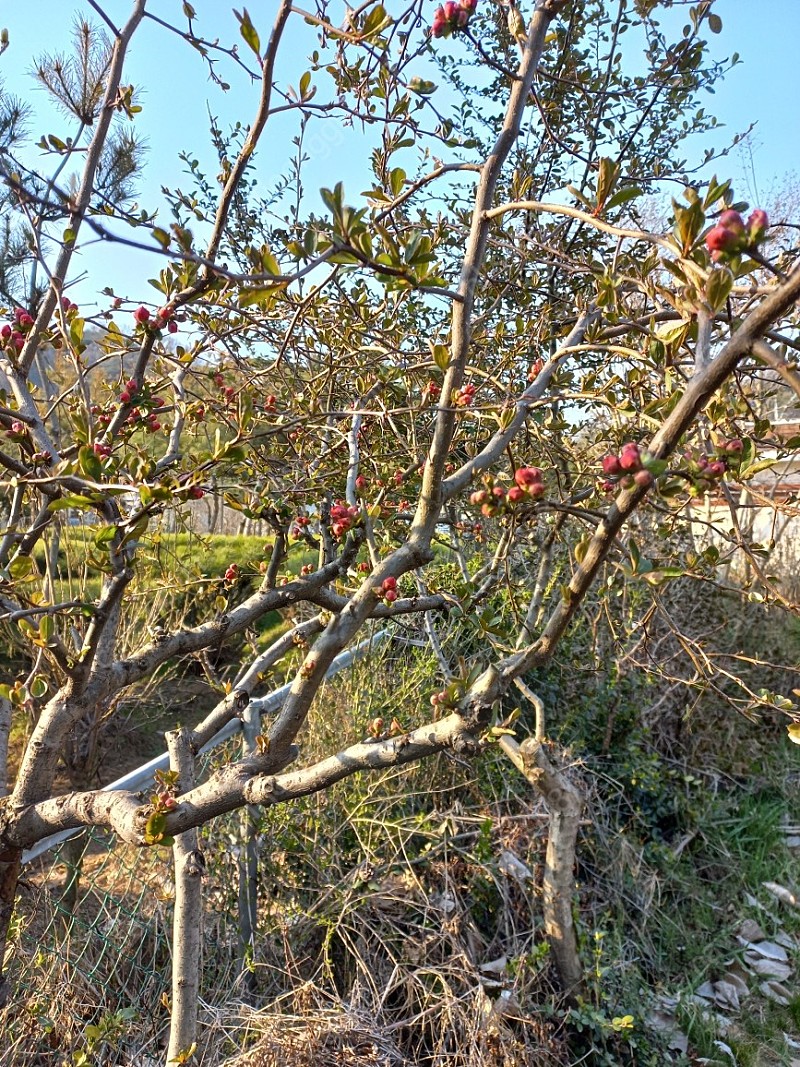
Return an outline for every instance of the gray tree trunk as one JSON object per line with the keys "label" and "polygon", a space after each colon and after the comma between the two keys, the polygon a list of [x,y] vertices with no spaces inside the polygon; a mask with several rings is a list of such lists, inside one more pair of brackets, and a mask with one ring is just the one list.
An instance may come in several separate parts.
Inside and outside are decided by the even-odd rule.
{"label": "gray tree trunk", "polygon": [[584,978],[573,917],[574,870],[577,836],[583,804],[581,792],[549,760],[540,741],[530,738],[520,745],[510,736],[502,736],[499,743],[504,751],[544,799],[550,815],[549,830],[543,878],[543,913],[545,930],[564,991],[572,1002],[583,992]]}
{"label": "gray tree trunk", "polygon": [[[173,928],[172,985],[171,1014],[167,1064],[188,1061],[196,1040],[199,992],[202,906],[202,878],[205,862],[199,847],[199,837],[196,828],[176,836],[173,847],[175,888]],[[190,731],[185,727],[166,733],[171,769],[179,772],[178,793],[185,793],[195,786],[194,759],[190,743]]]}

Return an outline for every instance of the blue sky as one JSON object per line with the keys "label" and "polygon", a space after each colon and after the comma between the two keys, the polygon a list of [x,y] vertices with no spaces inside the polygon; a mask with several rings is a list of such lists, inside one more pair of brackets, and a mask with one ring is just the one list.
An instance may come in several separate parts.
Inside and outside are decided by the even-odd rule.
{"label": "blue sky", "polygon": [[[800,0],[719,0],[716,7],[723,20],[723,33],[711,39],[713,54],[721,59],[738,51],[742,60],[704,105],[724,123],[710,142],[719,148],[754,121],[757,127],[743,148],[738,148],[714,167],[720,176],[733,177],[738,196],[755,201],[758,193],[763,198],[800,171],[800,118],[789,94],[800,35]],[[134,40],[126,80],[145,87],[143,114],[137,124],[149,142],[148,168],[142,188],[142,204],[148,205],[162,183],[187,186],[177,154],[183,149],[196,151],[201,160],[206,149],[209,109],[224,122],[251,119],[257,100],[257,87],[223,58],[218,71],[232,86],[226,94],[211,83],[201,58],[181,41],[147,21]],[[32,0],[27,4],[0,0],[0,24],[8,27],[11,45],[0,58],[0,76],[9,90],[29,100],[41,117],[32,123],[35,136],[61,129],[44,111],[44,95],[28,74],[33,56],[67,46],[72,12],[80,6],[63,0]],[[93,293],[106,284],[137,299],[153,297],[144,280],[159,270],[157,261],[142,253],[96,248],[83,259],[92,276]],[[367,184],[350,162],[351,137],[331,122],[317,131],[311,153],[315,161],[307,184],[331,185],[342,176],[355,193]],[[195,0],[198,31],[229,44],[239,41],[238,28],[230,8],[219,0]],[[278,77],[297,77],[303,69],[302,59],[314,46],[315,30],[299,22]],[[284,151],[295,128],[279,118],[271,127],[261,152],[260,167],[269,164],[271,140]],[[251,15],[265,40],[275,9],[275,4],[250,0]],[[167,20],[181,24],[181,0],[150,0],[148,10]],[[122,0],[108,0],[104,8],[118,23],[123,21],[130,6]],[[685,20],[685,5],[672,13],[680,24]],[[284,160],[279,154],[274,173],[279,173]]]}

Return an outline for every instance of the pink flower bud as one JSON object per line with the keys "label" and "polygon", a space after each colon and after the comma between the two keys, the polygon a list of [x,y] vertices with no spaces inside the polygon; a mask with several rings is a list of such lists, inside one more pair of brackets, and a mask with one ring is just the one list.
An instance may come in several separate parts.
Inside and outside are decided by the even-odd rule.
{"label": "pink flower bud", "polygon": [[517,469],[514,473],[514,479],[517,485],[523,489],[542,482],[542,469],[535,467],[525,467]]}
{"label": "pink flower bud", "polygon": [[622,471],[622,470],[618,456],[612,454],[608,454],[602,458],[602,468],[605,475],[612,476],[618,476]]}
{"label": "pink flower bud", "polygon": [[619,464],[622,471],[633,473],[641,467],[641,458],[638,446],[634,443],[626,443],[622,449],[619,458]]}
{"label": "pink flower bud", "polygon": [[728,209],[721,214],[717,223],[729,231],[737,234],[741,236],[745,231],[744,223],[740,213],[732,209]]}
{"label": "pink flower bud", "polygon": [[136,323],[143,324],[147,323],[150,317],[150,312],[145,306],[140,306],[132,313]]}
{"label": "pink flower bud", "polygon": [[756,209],[750,214],[747,224],[747,229],[750,242],[754,244],[762,238],[766,231],[769,225],[767,213],[761,209]]}

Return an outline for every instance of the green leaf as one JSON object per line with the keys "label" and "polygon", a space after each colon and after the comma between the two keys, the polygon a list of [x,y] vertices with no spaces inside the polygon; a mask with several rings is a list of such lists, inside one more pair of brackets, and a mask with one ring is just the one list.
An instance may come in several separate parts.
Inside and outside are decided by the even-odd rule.
{"label": "green leaf", "polygon": [[9,563],[7,569],[12,579],[22,581],[39,576],[38,571],[33,560],[30,556],[18,556]]}
{"label": "green leaf", "polygon": [[375,6],[366,17],[362,31],[362,36],[365,37],[375,36],[392,21],[381,4]]}
{"label": "green leaf", "polygon": [[722,21],[719,15],[715,13],[711,13],[708,17],[708,23],[709,29],[713,34],[718,34],[722,31],[723,25]]}
{"label": "green leaf", "polygon": [[710,273],[706,285],[706,299],[712,311],[717,311],[725,305],[734,283],[733,273],[727,267],[721,267]]}
{"label": "green leaf", "polygon": [[259,36],[253,25],[248,12],[246,8],[243,8],[242,13],[234,12],[240,24],[240,32],[242,37],[254,53],[260,60],[260,41]]}
{"label": "green leaf", "polygon": [[88,446],[82,446],[79,451],[78,460],[79,468],[84,475],[94,481],[99,481],[102,477],[102,464],[98,455]]}
{"label": "green leaf", "polygon": [[392,170],[390,176],[390,186],[393,194],[396,198],[402,190],[406,179],[406,171],[399,167]]}
{"label": "green leaf", "polygon": [[75,494],[67,494],[53,501],[48,504],[48,510],[52,512],[72,508],[79,510],[86,510],[91,507],[95,502],[91,497]]}
{"label": "green leaf", "polygon": [[100,548],[110,543],[114,538],[117,531],[117,527],[113,525],[104,525],[98,529],[94,536],[94,543],[96,547]]}
{"label": "green leaf", "polygon": [[642,195],[642,190],[637,187],[630,186],[618,191],[609,198],[605,205],[605,209],[609,210],[620,205],[636,198]]}
{"label": "green leaf", "polygon": [[45,696],[48,690],[48,685],[47,680],[40,676],[36,676],[33,680],[30,686],[30,692],[33,697],[39,699]]}
{"label": "green leaf", "polygon": [[[45,615],[41,617],[39,624],[39,634],[42,640],[47,644],[52,639],[55,633],[55,621],[51,615]],[[41,695],[35,693],[33,695]]]}
{"label": "green leaf", "polygon": [[789,740],[796,744],[800,745],[800,723],[796,722],[791,724],[787,727],[787,731],[789,738]]}
{"label": "green leaf", "polygon": [[432,353],[435,364],[443,373],[447,369],[450,359],[450,350],[446,345],[438,344],[432,345]]}
{"label": "green leaf", "polygon": [[599,162],[599,166],[596,198],[598,206],[604,206],[609,198],[618,179],[620,170],[619,165],[615,164],[613,160],[607,157],[602,157]]}

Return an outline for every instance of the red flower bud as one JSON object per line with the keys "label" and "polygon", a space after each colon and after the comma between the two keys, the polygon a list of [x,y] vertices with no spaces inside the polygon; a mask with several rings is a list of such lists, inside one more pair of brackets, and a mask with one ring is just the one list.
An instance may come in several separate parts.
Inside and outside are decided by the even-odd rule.
{"label": "red flower bud", "polygon": [[150,312],[145,306],[140,306],[133,312],[133,316],[136,322],[140,324],[146,324],[150,317]]}
{"label": "red flower bud", "polygon": [[602,468],[605,475],[612,476],[618,476],[622,471],[619,459],[615,454],[608,454],[602,458]]}
{"label": "red flower bud", "polygon": [[521,488],[527,488],[538,483],[542,483],[542,472],[540,468],[534,467],[524,467],[517,469],[514,473],[514,479],[517,485]]}
{"label": "red flower bud", "polygon": [[730,254],[736,252],[740,246],[741,242],[741,235],[721,225],[716,225],[706,234],[705,241],[707,249],[712,252]]}
{"label": "red flower bud", "polygon": [[634,443],[626,443],[622,449],[619,458],[619,462],[620,468],[624,471],[632,473],[641,467],[641,458],[638,446]]}

